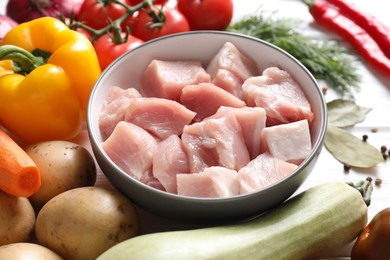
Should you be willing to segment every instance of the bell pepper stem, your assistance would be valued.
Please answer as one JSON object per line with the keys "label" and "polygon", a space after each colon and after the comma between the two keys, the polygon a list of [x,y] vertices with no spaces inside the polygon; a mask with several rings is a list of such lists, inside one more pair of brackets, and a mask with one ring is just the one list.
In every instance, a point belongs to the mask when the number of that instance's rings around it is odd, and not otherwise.
{"label": "bell pepper stem", "polygon": [[19,68],[16,72],[27,74],[36,68],[40,66],[45,64],[45,60],[41,57],[34,56],[33,54],[26,50],[20,47],[12,45],[2,45],[4,46],[0,46],[0,60],[12,60],[17,64]]}
{"label": "bell pepper stem", "polygon": [[354,183],[351,182],[347,182],[347,184],[358,190],[361,193],[362,197],[365,202],[367,206],[369,206],[371,202],[371,196],[373,189],[372,179],[371,177],[367,177],[365,181],[361,181]]}

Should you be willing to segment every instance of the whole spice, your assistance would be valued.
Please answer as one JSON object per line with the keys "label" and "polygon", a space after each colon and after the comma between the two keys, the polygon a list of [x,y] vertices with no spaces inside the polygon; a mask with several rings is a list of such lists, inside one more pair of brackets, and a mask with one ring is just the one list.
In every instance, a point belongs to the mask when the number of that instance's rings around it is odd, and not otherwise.
{"label": "whole spice", "polygon": [[361,79],[355,66],[356,60],[354,56],[349,53],[347,49],[342,47],[336,41],[318,40],[303,36],[299,31],[301,21],[297,19],[285,18],[275,18],[275,15],[268,15],[262,11],[253,15],[246,16],[232,23],[227,29],[227,31],[236,32],[252,36],[264,40],[273,44],[288,52],[296,58],[318,79],[325,80],[328,84],[328,86],[336,90],[342,94],[347,94],[353,89],[357,90]]}
{"label": "whole spice", "polygon": [[366,227],[360,235],[352,248],[351,257],[352,260],[370,260],[387,259],[390,255],[390,249],[389,245],[390,237],[390,207],[384,209],[377,213],[371,221]]}
{"label": "whole spice", "polygon": [[383,155],[384,160],[387,160],[389,156],[389,152],[387,148],[387,146],[383,145],[382,145],[380,149],[381,149],[382,157]]}
{"label": "whole spice", "polygon": [[337,127],[333,125],[329,124],[326,133],[325,140],[324,144],[328,151],[339,161],[352,167],[365,168],[369,168],[384,162],[382,154],[378,149],[378,148],[365,141],[362,141],[362,139],[357,137],[348,131],[342,128]]}
{"label": "whole spice", "polygon": [[376,186],[380,186],[382,183],[382,179],[380,178],[376,178],[375,180],[375,184]]}
{"label": "whole spice", "polygon": [[378,128],[371,128],[371,132],[373,133],[377,133],[378,132]]}
{"label": "whole spice", "polygon": [[357,7],[352,1],[340,0],[326,0],[330,3],[337,7],[341,13],[349,18],[369,33],[371,36],[378,44],[384,53],[390,58],[390,27],[385,24],[376,17],[365,12]]}
{"label": "whole spice", "polygon": [[309,11],[317,23],[321,25],[344,38],[367,62],[390,78],[390,61],[379,46],[378,44],[364,29],[344,15],[321,0],[304,0],[309,6]]}
{"label": "whole spice", "polygon": [[15,73],[0,77],[0,119],[4,125],[11,133],[28,142],[58,139],[69,139],[76,135],[81,129],[83,119],[85,115],[90,92],[101,72],[96,54],[90,41],[84,35],[69,29],[63,22],[51,17],[43,17],[16,26],[6,34],[0,47],[0,59],[13,60]]}
{"label": "whole spice", "polygon": [[357,104],[352,100],[344,99],[334,99],[334,100],[327,102],[328,118],[329,124],[340,127],[348,127],[353,126],[365,120],[366,116],[373,108],[368,107],[364,107]]}
{"label": "whole spice", "polygon": [[372,167],[380,163],[384,162],[382,153],[379,149],[367,142],[369,135],[365,134],[360,138],[351,133],[344,128],[353,126],[360,122],[364,121],[367,114],[371,109],[371,108],[359,106],[354,102],[350,100],[336,99],[327,103],[328,119],[328,127],[326,133],[324,144],[328,151],[339,161],[344,164],[344,172],[348,172],[351,167],[367,168]]}

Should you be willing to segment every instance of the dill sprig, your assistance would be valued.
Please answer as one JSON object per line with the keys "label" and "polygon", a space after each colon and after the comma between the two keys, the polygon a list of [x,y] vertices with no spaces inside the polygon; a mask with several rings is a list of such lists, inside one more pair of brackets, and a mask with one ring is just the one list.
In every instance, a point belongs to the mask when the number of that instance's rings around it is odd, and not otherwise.
{"label": "dill sprig", "polygon": [[289,53],[297,59],[319,80],[324,80],[332,88],[342,94],[351,93],[352,89],[358,90],[361,77],[357,73],[356,60],[355,56],[351,55],[349,50],[336,41],[315,39],[305,36],[298,32],[299,25],[301,21],[299,19],[287,18],[277,18],[266,15],[262,12],[244,17],[239,20],[231,24],[227,29],[228,31],[240,33],[258,38],[274,44]]}

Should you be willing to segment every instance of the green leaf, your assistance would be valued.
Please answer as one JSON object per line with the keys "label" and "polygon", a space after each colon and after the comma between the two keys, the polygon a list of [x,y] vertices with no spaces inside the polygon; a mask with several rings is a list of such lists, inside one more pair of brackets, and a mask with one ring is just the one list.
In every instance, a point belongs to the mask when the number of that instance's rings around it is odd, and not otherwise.
{"label": "green leaf", "polygon": [[338,160],[344,164],[351,166],[351,167],[368,168],[375,166],[376,164],[384,162],[383,157],[379,149],[366,142],[362,141],[362,139],[355,136],[349,132],[341,128],[329,124],[326,134],[325,139],[325,146],[332,155]]}
{"label": "green leaf", "polygon": [[363,107],[359,106],[355,103],[353,101],[341,99],[337,99],[327,103],[328,115],[328,120],[329,124],[339,127],[347,127],[352,126],[364,120],[366,116],[371,110],[371,108]]}

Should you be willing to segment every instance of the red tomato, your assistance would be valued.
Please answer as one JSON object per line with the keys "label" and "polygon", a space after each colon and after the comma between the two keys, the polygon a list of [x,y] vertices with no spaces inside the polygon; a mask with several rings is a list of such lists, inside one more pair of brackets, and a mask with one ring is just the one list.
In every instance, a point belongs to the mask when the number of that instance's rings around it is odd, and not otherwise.
{"label": "red tomato", "polygon": [[[130,4],[131,5],[133,6],[138,4],[142,2],[144,0],[129,0]],[[156,0],[152,3],[156,5],[161,5],[167,2],[167,0]]]}
{"label": "red tomato", "polygon": [[[78,15],[77,19],[84,22],[87,25],[95,29],[100,29],[106,26],[113,20],[117,19],[122,16],[127,12],[124,7],[118,4],[112,3],[105,5],[100,3],[96,0],[85,0],[82,5]],[[129,4],[129,0],[117,0],[125,4]]]}
{"label": "red tomato", "polygon": [[232,19],[233,13],[233,0],[201,0],[203,1],[195,0],[178,0],[177,5],[178,10],[186,17],[190,25],[191,30],[223,30],[227,28],[230,23]]}
{"label": "red tomato", "polygon": [[121,25],[122,30],[125,31],[127,30],[127,28],[131,30],[131,29],[133,26],[135,21],[138,14],[138,11],[136,11],[133,15],[126,19]]}
{"label": "red tomato", "polygon": [[167,35],[176,33],[189,31],[190,29],[187,19],[177,9],[173,9],[165,6],[163,7],[157,5],[153,7],[153,11],[159,16],[161,10],[165,15],[165,19],[162,26],[157,28],[150,28],[151,23],[159,22],[154,20],[150,15],[150,9],[144,9],[140,10],[134,23],[132,30],[132,34],[137,37],[143,40],[143,41],[147,41],[155,38]]}
{"label": "red tomato", "polygon": [[[124,43],[118,44],[114,43],[108,34],[105,34],[97,39],[93,44],[96,53],[98,57],[99,63],[102,70],[103,70],[109,65],[117,58],[126,52],[126,51],[131,50],[143,44],[143,41],[139,39],[132,35],[128,35],[128,40]],[[121,35],[123,38],[126,34],[122,31]]]}
{"label": "red tomato", "polygon": [[88,38],[88,40],[92,41],[90,40],[92,40],[92,36],[90,32],[82,28],[77,28],[76,31],[82,34]]}

